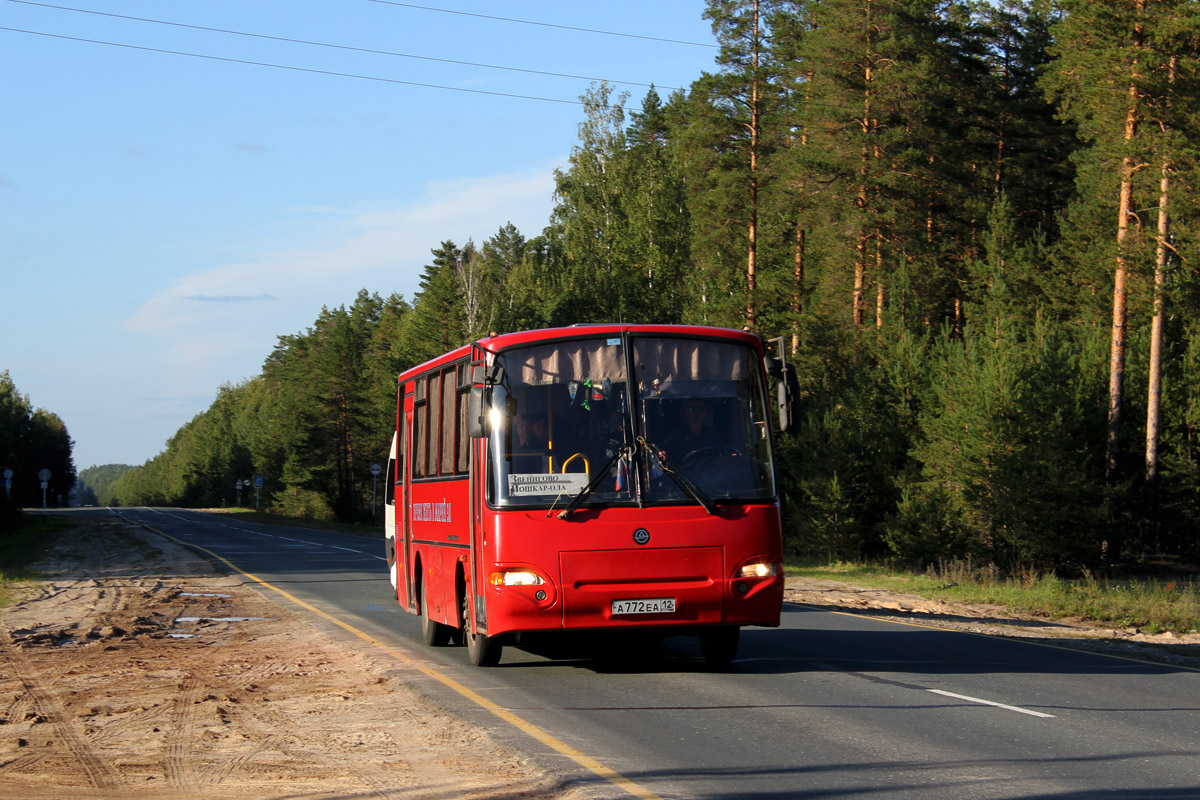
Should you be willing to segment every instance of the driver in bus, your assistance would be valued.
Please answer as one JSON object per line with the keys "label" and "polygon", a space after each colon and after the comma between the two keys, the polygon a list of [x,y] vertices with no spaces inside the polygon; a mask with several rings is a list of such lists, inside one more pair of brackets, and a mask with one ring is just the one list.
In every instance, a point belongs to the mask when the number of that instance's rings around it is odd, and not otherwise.
{"label": "driver in bus", "polygon": [[714,448],[722,448],[725,444],[723,436],[709,422],[711,414],[707,401],[701,398],[689,398],[684,403],[680,412],[680,423],[674,434],[664,443],[667,457],[676,463],[682,464],[687,462],[688,456],[699,451]]}

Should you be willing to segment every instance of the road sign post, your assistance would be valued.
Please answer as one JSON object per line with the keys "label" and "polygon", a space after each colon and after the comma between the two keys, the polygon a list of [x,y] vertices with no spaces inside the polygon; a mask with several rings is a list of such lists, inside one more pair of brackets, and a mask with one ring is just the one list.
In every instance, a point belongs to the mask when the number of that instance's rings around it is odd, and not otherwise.
{"label": "road sign post", "polygon": [[43,469],[39,471],[38,476],[41,483],[43,502],[43,518],[45,521],[47,510],[46,493],[52,473],[47,469]]}
{"label": "road sign post", "polygon": [[372,520],[374,525],[376,517],[377,478],[381,474],[382,470],[381,466],[375,463],[370,466],[370,471],[373,477],[372,504]]}
{"label": "road sign post", "polygon": [[258,513],[260,502],[260,491],[263,486],[263,475],[255,475],[253,479],[255,491],[255,509]]}

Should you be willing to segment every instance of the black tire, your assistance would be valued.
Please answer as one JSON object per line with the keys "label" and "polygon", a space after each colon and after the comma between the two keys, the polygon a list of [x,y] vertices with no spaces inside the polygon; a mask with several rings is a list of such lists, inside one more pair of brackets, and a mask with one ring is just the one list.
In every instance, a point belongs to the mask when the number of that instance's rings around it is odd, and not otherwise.
{"label": "black tire", "polygon": [[445,647],[450,641],[452,630],[448,625],[431,620],[428,614],[429,610],[424,582],[422,581],[420,589],[420,614],[422,641],[426,646],[435,647]]}
{"label": "black tire", "polygon": [[503,646],[496,637],[491,637],[482,633],[476,634],[471,632],[468,603],[465,591],[461,603],[461,612],[462,632],[471,664],[477,667],[492,667],[497,665],[501,658]]}
{"label": "black tire", "polygon": [[740,639],[740,626],[722,626],[712,628],[702,632],[699,637],[700,648],[706,663],[715,667],[726,667],[735,659]]}

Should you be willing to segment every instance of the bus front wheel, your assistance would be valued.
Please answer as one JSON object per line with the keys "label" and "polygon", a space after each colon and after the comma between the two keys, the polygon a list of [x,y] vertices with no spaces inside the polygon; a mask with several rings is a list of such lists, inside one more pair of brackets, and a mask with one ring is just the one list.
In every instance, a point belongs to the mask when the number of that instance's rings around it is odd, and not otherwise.
{"label": "bus front wheel", "polygon": [[496,666],[499,662],[502,654],[503,646],[497,637],[490,637],[483,633],[472,633],[470,623],[470,615],[467,598],[464,593],[461,603],[461,611],[462,631],[471,664],[478,667],[487,667]]}
{"label": "bus front wheel", "polygon": [[426,646],[437,647],[444,647],[449,643],[451,635],[451,629],[442,623],[432,620],[429,615],[430,607],[427,598],[426,586],[422,580],[420,591],[420,616],[422,640]]}
{"label": "bus front wheel", "polygon": [[740,639],[740,626],[722,626],[705,630],[699,634],[700,649],[705,660],[710,666],[721,667],[728,666],[735,658]]}

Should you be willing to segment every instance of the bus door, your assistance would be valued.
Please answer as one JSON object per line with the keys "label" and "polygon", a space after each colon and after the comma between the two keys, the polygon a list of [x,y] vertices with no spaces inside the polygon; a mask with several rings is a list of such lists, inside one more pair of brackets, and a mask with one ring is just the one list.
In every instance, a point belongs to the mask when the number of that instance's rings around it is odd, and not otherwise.
{"label": "bus door", "polygon": [[403,475],[403,484],[397,487],[397,502],[399,508],[397,530],[397,557],[402,559],[403,568],[399,577],[398,600],[400,605],[415,613],[417,602],[413,592],[413,561],[411,527],[412,518],[411,471],[411,445],[414,408],[414,400],[411,382],[402,388],[403,402],[399,425],[398,460],[402,466],[397,473]]}
{"label": "bus door", "polygon": [[402,498],[402,478],[397,472],[397,446],[399,431],[393,433],[390,447],[385,482],[384,505],[385,553],[389,571],[389,578],[394,590],[398,590],[398,574],[404,568],[397,564],[396,553],[396,508],[397,486],[400,485]]}
{"label": "bus door", "polygon": [[[469,590],[472,594],[470,606],[473,610],[477,629],[481,631],[486,630],[486,609],[484,588],[487,584],[486,563],[486,536],[484,524],[485,508],[485,486],[487,471],[487,439],[469,439],[470,454],[468,463],[469,487],[470,565],[471,585]],[[483,363],[485,356],[484,350],[473,348],[472,363]],[[466,620],[468,628],[471,620]],[[471,371],[471,364],[466,368]]]}

